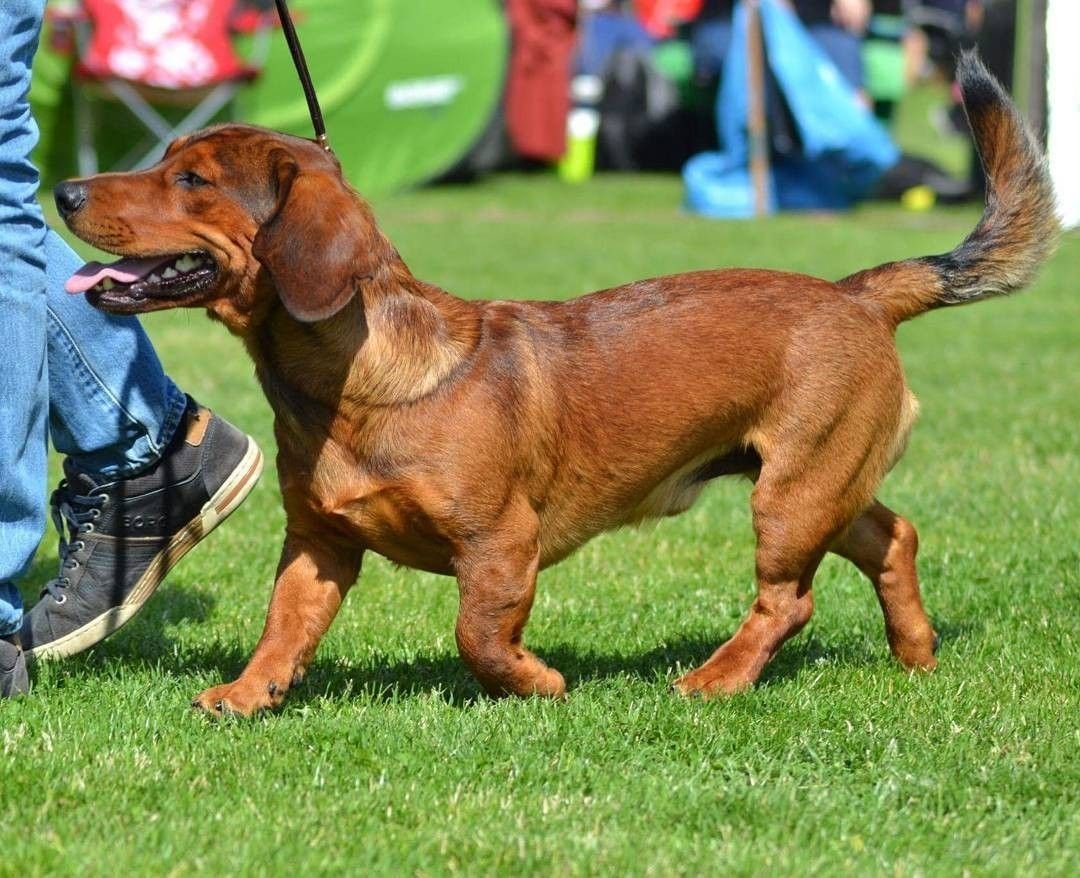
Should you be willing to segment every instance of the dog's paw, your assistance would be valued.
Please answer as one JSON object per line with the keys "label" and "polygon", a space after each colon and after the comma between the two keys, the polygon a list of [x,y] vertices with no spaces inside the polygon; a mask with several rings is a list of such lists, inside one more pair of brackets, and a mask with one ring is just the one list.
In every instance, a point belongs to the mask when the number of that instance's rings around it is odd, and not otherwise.
{"label": "dog's paw", "polygon": [[285,692],[273,682],[263,685],[253,685],[241,679],[229,684],[225,684],[210,688],[201,693],[192,703],[192,707],[216,718],[231,716],[249,717],[259,712],[276,708],[283,702]]}
{"label": "dog's paw", "polygon": [[525,695],[535,695],[560,700],[566,698],[566,684],[563,675],[558,671],[545,665],[541,672],[537,674],[530,691],[525,691]]}
{"label": "dog's paw", "polygon": [[566,697],[566,685],[564,677],[559,671],[549,667],[534,656],[530,656],[528,668],[519,668],[517,673],[511,678],[476,675],[485,689],[493,697],[515,696],[527,698],[537,696],[560,700]]}
{"label": "dog's paw", "polygon": [[692,671],[675,681],[671,687],[682,696],[710,698],[734,695],[751,687],[754,681],[743,674],[735,672],[729,672],[706,666]]}
{"label": "dog's paw", "polygon": [[939,649],[941,640],[939,635],[932,630],[921,637],[911,637],[903,641],[891,640],[890,645],[893,653],[902,666],[909,671],[933,671],[937,666],[938,662],[936,656]]}

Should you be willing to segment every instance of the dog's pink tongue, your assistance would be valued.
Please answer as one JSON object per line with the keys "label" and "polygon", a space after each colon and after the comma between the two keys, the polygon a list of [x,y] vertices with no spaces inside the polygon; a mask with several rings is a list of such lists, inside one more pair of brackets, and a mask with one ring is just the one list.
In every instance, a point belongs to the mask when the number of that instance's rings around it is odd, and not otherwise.
{"label": "dog's pink tongue", "polygon": [[65,284],[66,291],[73,294],[84,293],[108,277],[123,284],[133,283],[148,274],[164,261],[161,256],[145,258],[125,258],[107,266],[92,261],[76,272]]}

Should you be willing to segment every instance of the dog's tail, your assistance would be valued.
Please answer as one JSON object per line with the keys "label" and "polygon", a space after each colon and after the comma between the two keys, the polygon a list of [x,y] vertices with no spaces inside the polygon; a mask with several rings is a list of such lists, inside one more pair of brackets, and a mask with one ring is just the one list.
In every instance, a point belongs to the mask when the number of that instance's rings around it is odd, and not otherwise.
{"label": "dog's tail", "polygon": [[967,115],[987,178],[986,208],[978,225],[962,244],[947,254],[889,264],[858,273],[840,282],[850,292],[879,304],[895,325],[935,308],[964,304],[1017,291],[1031,282],[1040,266],[1054,250],[1059,233],[1053,190],[1044,156],[1014,105],[973,51],[962,56],[957,75]]}

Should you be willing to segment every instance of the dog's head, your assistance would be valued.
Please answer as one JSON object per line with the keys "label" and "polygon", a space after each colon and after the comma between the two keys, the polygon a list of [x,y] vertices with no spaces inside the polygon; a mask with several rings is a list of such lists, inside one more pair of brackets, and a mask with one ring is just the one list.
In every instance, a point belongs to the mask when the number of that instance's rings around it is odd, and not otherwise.
{"label": "dog's head", "polygon": [[88,243],[124,258],[111,265],[89,264],[68,281],[68,292],[85,292],[94,306],[115,313],[131,314],[171,308],[202,306],[238,332],[250,327],[266,315],[276,296],[296,319],[310,323],[332,316],[353,298],[359,285],[395,263],[396,253],[377,228],[368,205],[344,182],[338,162],[316,143],[249,126],[226,125],[174,141],[158,164],[146,171],[107,174],[60,183],[55,192],[58,209],[71,231]]}

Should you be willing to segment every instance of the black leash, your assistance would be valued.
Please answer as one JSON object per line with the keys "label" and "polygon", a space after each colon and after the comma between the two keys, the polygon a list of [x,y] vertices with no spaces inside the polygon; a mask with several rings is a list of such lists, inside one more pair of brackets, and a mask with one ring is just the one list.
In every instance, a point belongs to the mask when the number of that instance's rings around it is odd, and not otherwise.
{"label": "black leash", "polygon": [[328,152],[332,152],[327,136],[325,124],[319,102],[293,21],[285,0],[275,0],[278,13],[285,37],[303,89],[316,136],[315,140]]}

